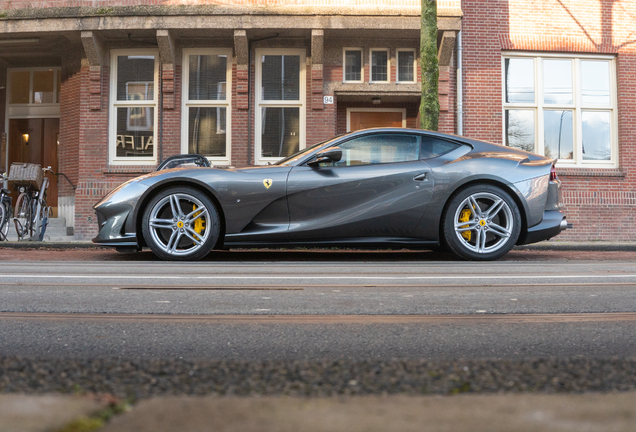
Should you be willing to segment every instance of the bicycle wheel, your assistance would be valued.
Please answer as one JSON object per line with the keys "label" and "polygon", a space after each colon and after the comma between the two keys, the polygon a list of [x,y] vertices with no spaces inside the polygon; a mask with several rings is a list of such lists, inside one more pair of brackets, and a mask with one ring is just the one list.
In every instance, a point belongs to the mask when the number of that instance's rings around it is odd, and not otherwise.
{"label": "bicycle wheel", "polygon": [[5,202],[0,202],[0,241],[3,241],[7,239],[8,230],[9,222],[8,223],[9,217],[9,209],[5,207]]}
{"label": "bicycle wheel", "polygon": [[[42,200],[42,205],[40,209],[39,221],[35,219],[33,225],[38,231],[37,236],[39,241],[43,241],[44,237],[48,224],[50,216],[52,209],[47,205],[46,201]],[[37,226],[39,222],[39,227]]]}
{"label": "bicycle wheel", "polygon": [[24,238],[33,236],[33,214],[32,210],[31,199],[28,193],[21,193],[16,201],[16,205],[14,211],[14,221],[18,237],[20,240]]}

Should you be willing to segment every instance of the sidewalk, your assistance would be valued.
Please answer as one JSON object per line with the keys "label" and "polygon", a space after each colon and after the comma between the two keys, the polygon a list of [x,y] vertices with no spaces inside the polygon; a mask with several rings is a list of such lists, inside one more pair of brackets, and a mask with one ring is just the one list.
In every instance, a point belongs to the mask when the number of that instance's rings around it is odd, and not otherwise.
{"label": "sidewalk", "polygon": [[[200,432],[213,430],[217,432],[404,432],[438,431],[471,432],[551,432],[561,431],[630,432],[636,430],[636,393],[614,393],[610,394],[589,393],[580,395],[512,394],[437,396],[369,396],[329,398],[253,397],[163,397],[141,400],[128,411],[111,419],[103,428],[99,427],[106,405],[88,397],[53,395],[37,396],[13,395],[0,395],[0,432],[61,432],[83,430],[98,430],[102,432]],[[93,429],[72,428],[72,425],[92,425]]]}

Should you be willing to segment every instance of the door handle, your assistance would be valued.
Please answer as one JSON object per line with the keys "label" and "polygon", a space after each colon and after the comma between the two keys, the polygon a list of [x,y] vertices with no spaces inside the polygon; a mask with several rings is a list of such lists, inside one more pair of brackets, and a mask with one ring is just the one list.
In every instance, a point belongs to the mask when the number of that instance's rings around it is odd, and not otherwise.
{"label": "door handle", "polygon": [[414,179],[416,181],[422,181],[426,180],[427,176],[427,174],[426,172],[415,176]]}

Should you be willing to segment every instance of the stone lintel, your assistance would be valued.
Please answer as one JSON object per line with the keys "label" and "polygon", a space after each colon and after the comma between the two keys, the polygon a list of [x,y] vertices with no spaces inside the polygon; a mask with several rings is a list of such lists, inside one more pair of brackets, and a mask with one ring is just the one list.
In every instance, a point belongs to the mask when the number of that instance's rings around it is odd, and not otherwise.
{"label": "stone lintel", "polygon": [[453,51],[455,46],[456,38],[456,33],[453,31],[443,31],[441,41],[438,48],[438,61],[440,67],[445,66],[449,66],[452,58]]}
{"label": "stone lintel", "polygon": [[97,32],[91,31],[81,31],[81,39],[83,47],[90,65],[93,66],[100,66],[105,64],[105,53],[107,52],[102,38]]}
{"label": "stone lintel", "polygon": [[247,34],[246,30],[240,29],[242,30],[234,30],[234,49],[236,58],[237,68],[241,67],[247,69],[248,61],[248,45]]}
{"label": "stone lintel", "polygon": [[323,62],[324,42],[324,30],[320,29],[312,29],[311,36],[311,56],[313,65],[322,65],[324,61]]}
{"label": "stone lintel", "polygon": [[158,44],[160,56],[162,64],[167,65],[165,64],[173,65],[178,64],[178,58],[176,47],[175,39],[172,33],[168,30],[162,29],[158,29],[156,32],[156,36]]}
{"label": "stone lintel", "polygon": [[460,31],[461,27],[462,17],[444,17],[438,16],[437,23],[438,31]]}

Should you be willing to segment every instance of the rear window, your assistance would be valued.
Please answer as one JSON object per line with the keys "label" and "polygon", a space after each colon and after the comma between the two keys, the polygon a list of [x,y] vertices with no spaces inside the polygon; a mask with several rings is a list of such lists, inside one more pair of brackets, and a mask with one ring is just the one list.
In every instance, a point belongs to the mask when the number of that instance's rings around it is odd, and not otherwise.
{"label": "rear window", "polygon": [[431,159],[442,155],[450,152],[460,147],[460,145],[455,143],[432,137],[422,136],[421,151],[421,159]]}

